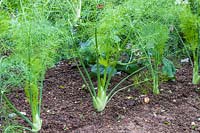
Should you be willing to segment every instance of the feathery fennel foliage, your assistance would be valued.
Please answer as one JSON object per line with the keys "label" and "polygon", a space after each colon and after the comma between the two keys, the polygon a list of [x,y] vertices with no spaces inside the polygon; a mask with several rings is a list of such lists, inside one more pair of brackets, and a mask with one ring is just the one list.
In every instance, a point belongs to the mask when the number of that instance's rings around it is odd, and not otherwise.
{"label": "feathery fennel foliage", "polygon": [[47,11],[42,1],[38,1],[34,3],[30,2],[27,6],[20,0],[20,7],[21,11],[17,14],[16,18],[16,22],[12,24],[11,28],[12,34],[12,41],[14,45],[13,56],[18,57],[24,65],[24,71],[25,75],[24,80],[25,83],[24,88],[27,100],[30,105],[32,121],[28,118],[22,114],[14,107],[4,93],[3,98],[12,109],[20,116],[28,122],[31,127],[33,132],[37,132],[41,129],[42,123],[40,116],[41,109],[42,97],[43,82],[46,70],[54,64],[57,56],[57,51],[60,47],[61,42],[59,37],[63,34],[55,25],[48,21],[47,16],[49,14],[44,14],[44,11]]}
{"label": "feathery fennel foliage", "polygon": [[[126,46],[127,41],[131,35],[132,31],[131,29],[125,32],[129,34],[126,36],[124,40],[121,40],[119,36],[124,31],[124,27],[126,22],[126,19],[121,16],[128,10],[122,6],[116,7],[114,8],[107,8],[109,7],[113,5],[108,2],[109,4],[103,8],[106,8],[109,10],[99,9],[95,6],[96,16],[96,20],[92,23],[93,27],[90,27],[92,32],[88,34],[90,35],[88,39],[91,47],[92,47],[95,58],[96,68],[97,74],[96,72],[97,80],[97,87],[94,85],[83,61],[83,57],[80,55],[78,56],[82,66],[83,66],[83,70],[81,70],[78,65],[78,68],[83,79],[89,91],[92,98],[94,108],[99,112],[103,111],[108,103],[112,98],[114,95],[120,91],[130,87],[134,85],[132,84],[128,85],[122,88],[119,88],[120,84],[126,80],[128,78],[134,74],[145,68],[146,67],[143,67],[132,73],[128,76],[123,79],[111,89],[109,88],[110,86],[110,82],[114,72],[116,66],[123,51],[122,49]],[[77,39],[75,35],[79,35],[77,33],[73,35],[73,39]],[[103,74],[101,75],[100,69],[102,68],[103,66]],[[97,5],[101,3],[97,3],[96,5]]]}
{"label": "feathery fennel foliage", "polygon": [[199,69],[199,59],[200,53],[199,55],[200,49],[199,50],[200,44],[200,8],[200,1],[198,0],[192,1],[194,0],[190,1],[190,4],[185,4],[187,5],[181,4],[180,7],[180,14],[179,12],[180,26],[182,32],[183,32],[185,40],[186,40],[187,47],[192,51],[193,61],[193,78],[192,80],[193,84],[199,84],[200,80]]}

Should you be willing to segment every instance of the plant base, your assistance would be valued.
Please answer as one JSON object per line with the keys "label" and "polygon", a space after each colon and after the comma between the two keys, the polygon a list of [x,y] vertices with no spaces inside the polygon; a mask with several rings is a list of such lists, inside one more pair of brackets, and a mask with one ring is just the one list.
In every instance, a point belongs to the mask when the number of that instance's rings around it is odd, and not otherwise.
{"label": "plant base", "polygon": [[37,120],[34,122],[33,123],[32,132],[37,132],[41,129],[42,125],[42,121],[39,117],[37,114],[35,119]]}
{"label": "plant base", "polygon": [[103,111],[105,109],[107,102],[108,98],[106,97],[103,98],[101,97],[96,96],[98,97],[93,97],[93,105],[95,109],[99,112]]}

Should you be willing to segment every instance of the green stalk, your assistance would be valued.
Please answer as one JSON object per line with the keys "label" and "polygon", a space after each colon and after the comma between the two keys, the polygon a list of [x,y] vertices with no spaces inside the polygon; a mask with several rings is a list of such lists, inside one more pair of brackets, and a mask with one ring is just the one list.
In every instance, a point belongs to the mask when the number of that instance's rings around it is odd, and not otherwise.
{"label": "green stalk", "polygon": [[111,80],[112,75],[114,71],[114,68],[112,66],[110,73],[108,74],[108,78],[105,85],[105,91],[107,91],[109,85]]}
{"label": "green stalk", "polygon": [[157,73],[156,75],[157,71],[158,70],[153,70],[156,68],[153,68],[153,64],[152,63],[151,58],[146,52],[145,50],[146,57],[147,55],[148,57],[148,61],[150,65],[150,69],[153,80],[153,94],[159,94],[158,85],[157,79],[158,81],[157,77]]}
{"label": "green stalk", "polygon": [[130,77],[137,73],[147,67],[145,66],[139,69],[134,72],[133,72],[129,75],[120,81],[110,92],[108,96],[110,98],[107,100],[110,100],[113,93],[115,93],[115,92],[119,86],[121,84]]}
{"label": "green stalk", "polygon": [[105,88],[104,88],[105,86],[107,74],[107,66],[106,69],[104,71],[104,76],[102,84],[101,82],[100,71],[99,56],[100,56],[99,53],[98,47],[97,32],[97,28],[95,28],[95,41],[96,51],[96,55],[97,71],[97,81],[98,79],[97,83],[98,81],[97,90],[98,88],[97,96],[93,97],[93,105],[95,109],[99,112],[103,111],[105,108],[107,101],[108,98],[107,97]]}
{"label": "green stalk", "polygon": [[8,101],[8,98],[4,95],[6,94],[2,94],[3,96],[3,98],[8,105],[13,111],[14,109],[14,112],[22,118],[32,127],[33,127],[33,123],[24,115],[14,107],[12,103],[11,103],[9,99]]}
{"label": "green stalk", "polygon": [[159,87],[159,81],[158,76],[159,78],[158,71],[159,67],[158,64],[159,66],[158,62],[159,58],[158,55],[159,57],[158,52],[154,52],[156,53],[155,57],[156,55],[155,60],[155,68],[153,70],[153,76],[152,74],[153,78],[153,94],[160,94]]}
{"label": "green stalk", "polygon": [[195,52],[193,52],[194,60],[193,74],[193,76],[192,83],[195,84],[199,84],[200,80],[199,71],[199,67],[198,62],[199,64],[198,59],[198,55],[195,54]]}
{"label": "green stalk", "polygon": [[41,128],[42,124],[42,120],[40,118],[40,112],[37,112],[40,110],[38,100],[39,99],[38,94],[38,87],[37,83],[38,81],[32,77],[30,76],[34,76],[36,75],[32,75],[31,72],[32,71],[31,68],[32,67],[31,64],[31,48],[30,48],[32,44],[32,38],[29,33],[31,32],[28,32],[28,34],[30,41],[30,45],[28,42],[28,74],[29,72],[28,77],[28,84],[29,96],[29,100],[31,108],[32,118],[33,122],[32,131],[34,132],[38,132]]}
{"label": "green stalk", "polygon": [[85,72],[91,86],[93,93],[94,96],[96,96],[96,93],[94,88],[95,88],[93,84],[90,76],[86,68],[84,63],[83,62],[81,58],[80,62],[81,60],[81,65],[83,66],[84,72]]}
{"label": "green stalk", "polygon": [[105,108],[107,103],[108,97],[106,93],[107,93],[108,82],[105,82],[109,80],[110,81],[111,77],[110,75],[107,80],[107,73],[108,68],[106,65],[106,68],[104,70],[104,75],[101,83],[100,69],[99,58],[100,54],[99,53],[99,49],[97,37],[97,25],[95,28],[95,42],[96,56],[97,72],[97,80],[98,84],[97,86],[98,90],[97,95],[96,97],[93,97],[93,104],[95,109],[99,112],[103,111]]}
{"label": "green stalk", "polygon": [[86,85],[89,91],[91,96],[94,97],[96,96],[96,92],[93,85],[92,81],[86,68],[81,58],[80,60],[81,64],[83,67],[87,77],[89,81],[89,85],[88,83],[85,76],[84,75],[82,71],[78,65],[77,61],[75,60],[76,63],[79,71],[81,75],[82,79],[83,77],[84,82]]}
{"label": "green stalk", "polygon": [[158,80],[158,76],[157,71],[154,71],[153,76],[153,94],[159,94],[160,92],[158,88],[159,86]]}
{"label": "green stalk", "polygon": [[[153,68],[153,64],[152,63],[151,58],[144,48],[142,46],[144,53],[145,51],[145,55],[147,56],[149,64],[149,66],[153,80],[153,94],[159,94],[158,83],[158,74],[157,76],[158,68],[157,63],[155,64],[155,68]],[[157,62],[157,59],[155,59],[155,62]],[[155,69],[157,70],[154,70]]]}
{"label": "green stalk", "polygon": [[[84,75],[78,65],[77,66],[82,78],[83,78],[84,81],[92,97],[93,105],[95,109],[99,112],[100,112],[105,108],[106,104],[105,104],[107,100],[106,95],[106,93],[103,87],[101,85],[98,89],[97,95],[96,96],[96,92],[94,87],[90,76],[81,58],[81,64],[83,67],[85,72],[90,84],[92,87],[90,88],[86,79]],[[99,81],[98,84],[99,86]]]}
{"label": "green stalk", "polygon": [[96,52],[96,56],[97,70],[97,77],[98,83],[98,87],[99,89],[102,85],[101,84],[100,74],[100,70],[99,57],[100,56],[99,53],[98,46],[97,33],[97,28],[95,28],[95,38]]}
{"label": "green stalk", "polygon": [[[4,92],[3,90],[2,79],[2,73],[0,73],[0,89],[1,93],[0,97],[1,95],[0,102],[0,106],[2,104],[3,100],[3,96],[2,96]],[[5,56],[1,57],[0,58],[0,70],[2,66],[2,64],[1,63],[4,57]]]}
{"label": "green stalk", "polygon": [[9,129],[10,130],[16,129],[14,128],[26,130],[31,132],[32,130],[29,128],[28,128],[21,126],[11,126],[7,127],[4,131],[4,133],[10,133]]}
{"label": "green stalk", "polygon": [[194,63],[193,70],[193,76],[192,83],[195,84],[199,84],[200,82],[199,67],[199,54],[200,40],[200,33],[199,26],[197,23],[197,32],[198,34],[197,47],[193,52]]}
{"label": "green stalk", "polygon": [[[29,30],[28,34],[29,40],[30,38],[30,43],[28,43],[28,87],[27,87],[29,95],[29,103],[31,107],[31,112],[33,109],[33,100],[31,86],[31,79],[32,81],[31,72],[31,55],[30,51],[31,51],[30,45],[32,45],[32,41],[31,37],[29,33],[31,32]],[[32,116],[33,118],[33,113]]]}
{"label": "green stalk", "polygon": [[76,15],[76,11],[75,13],[76,9],[74,6],[74,4],[73,4],[68,0],[67,1],[70,6],[72,10],[74,15]]}
{"label": "green stalk", "polygon": [[102,86],[105,88],[107,78],[107,74],[108,68],[107,66],[104,70],[104,75],[102,83]]}
{"label": "green stalk", "polygon": [[[104,84],[104,86],[102,86],[99,88],[98,89],[98,93],[97,97],[94,97],[93,100],[93,104],[95,109],[99,112],[103,111],[105,108],[108,102],[109,96],[107,96],[107,90],[112,76],[114,69],[113,67],[111,71],[112,72],[109,72],[108,76]],[[106,76],[107,74],[107,68],[106,70]]]}
{"label": "green stalk", "polygon": [[43,88],[43,82],[45,78],[45,71],[43,71],[42,74],[40,84],[39,98],[39,103],[38,107],[39,117],[40,117],[41,108],[42,102]]}
{"label": "green stalk", "polygon": [[190,64],[193,66],[191,67],[195,67],[193,65],[193,62],[188,49],[182,38],[179,33],[177,28],[175,27],[174,27],[177,35],[178,35],[179,38],[184,47],[184,48],[186,51],[186,53],[190,61]]}
{"label": "green stalk", "polygon": [[[83,61],[81,56],[79,52],[78,55],[78,56],[80,60],[81,65],[83,68],[84,73],[85,71],[86,76],[84,76],[84,75],[78,64],[77,60],[75,58],[74,60],[76,63],[78,69],[83,80],[86,85],[87,89],[89,90],[90,94],[90,95],[93,97],[91,98],[96,97],[96,93],[95,88],[93,84],[90,76]],[[74,39],[73,34],[71,34],[72,42],[74,43],[75,42]],[[75,50],[78,51],[78,47],[75,45],[73,45]],[[88,83],[86,79],[86,77],[89,81],[89,85]]]}
{"label": "green stalk", "polygon": [[107,102],[107,103],[111,100],[113,96],[117,94],[118,92],[126,89],[131,87],[135,85],[141,84],[150,80],[145,80],[140,82],[139,82],[135,84],[131,84],[122,88],[119,89],[112,94],[109,98]]}

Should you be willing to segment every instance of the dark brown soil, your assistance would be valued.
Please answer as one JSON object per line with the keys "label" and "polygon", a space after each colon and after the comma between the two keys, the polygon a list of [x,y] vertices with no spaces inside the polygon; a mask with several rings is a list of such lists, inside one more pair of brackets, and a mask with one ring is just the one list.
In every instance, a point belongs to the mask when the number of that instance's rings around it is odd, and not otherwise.
{"label": "dark brown soil", "polygon": [[[161,94],[156,96],[149,94],[145,96],[140,94],[139,90],[132,88],[129,92],[127,90],[117,94],[110,102],[102,113],[98,113],[93,109],[91,99],[89,93],[82,88],[83,82],[76,68],[65,62],[61,62],[57,67],[48,70],[44,84],[42,111],[41,116],[43,120],[42,133],[63,133],[67,132],[78,133],[151,133],[200,133],[200,90],[198,86],[192,85],[191,80],[192,70],[190,66],[186,65],[177,71],[175,82],[169,82],[160,84]],[[18,90],[9,96],[19,110],[28,113],[28,106],[24,99],[23,91]],[[124,76],[116,76],[112,82],[112,84],[116,84]],[[149,98],[151,102],[147,103],[143,102],[145,97]],[[130,81],[125,83],[130,84]]]}

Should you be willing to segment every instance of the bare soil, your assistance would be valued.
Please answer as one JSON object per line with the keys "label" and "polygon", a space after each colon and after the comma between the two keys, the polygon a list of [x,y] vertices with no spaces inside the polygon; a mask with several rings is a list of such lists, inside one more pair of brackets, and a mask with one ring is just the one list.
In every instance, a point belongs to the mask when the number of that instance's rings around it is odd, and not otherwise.
{"label": "bare soil", "polygon": [[[103,112],[97,113],[92,106],[91,98],[88,92],[82,88],[83,82],[77,69],[71,63],[64,61],[54,68],[47,71],[44,83],[42,110],[41,116],[43,120],[43,124],[41,133],[70,133],[68,132],[77,133],[200,133],[200,90],[198,85],[192,85],[191,81],[192,75],[192,70],[190,65],[184,65],[181,69],[177,70],[176,78],[176,82],[165,82],[160,85],[161,94],[156,96],[151,94],[145,95],[141,95],[141,91],[134,87],[129,90],[127,90],[120,92],[112,99]],[[25,112],[29,115],[30,114],[28,106],[24,98],[23,90],[16,90],[8,96],[20,111]],[[118,83],[125,74],[116,76],[112,81],[112,85]],[[143,100],[148,97],[150,99],[149,103]],[[132,83],[129,79],[124,85]],[[18,118],[21,124],[24,121]]]}

